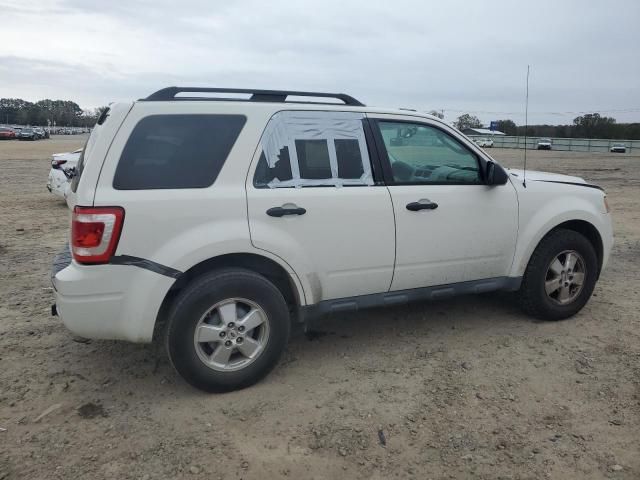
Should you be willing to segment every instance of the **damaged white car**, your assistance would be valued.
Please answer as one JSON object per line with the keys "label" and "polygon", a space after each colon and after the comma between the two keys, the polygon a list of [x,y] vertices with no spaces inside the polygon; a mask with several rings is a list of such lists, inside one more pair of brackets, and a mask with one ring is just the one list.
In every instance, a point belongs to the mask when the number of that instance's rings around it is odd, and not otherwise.
{"label": "damaged white car", "polygon": [[68,152],[53,154],[51,158],[51,168],[47,183],[47,190],[57,196],[66,199],[70,187],[70,183],[76,168],[82,149],[82,148],[72,152]]}

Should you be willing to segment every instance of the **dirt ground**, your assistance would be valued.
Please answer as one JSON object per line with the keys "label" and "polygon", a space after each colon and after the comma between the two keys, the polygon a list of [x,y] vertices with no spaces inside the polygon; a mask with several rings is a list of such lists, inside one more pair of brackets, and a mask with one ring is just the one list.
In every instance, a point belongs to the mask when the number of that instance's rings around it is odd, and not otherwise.
{"label": "dirt ground", "polygon": [[[206,395],[188,386],[175,374],[158,347],[105,341],[78,343],[71,338],[58,319],[51,317],[50,261],[65,241],[68,226],[66,205],[45,190],[50,154],[82,146],[82,137],[59,137],[33,142],[0,142],[0,479],[192,479],[339,478],[634,479],[640,478],[640,155],[539,152],[529,153],[529,168],[582,176],[606,188],[615,219],[616,241],[614,252],[590,302],[577,317],[557,323],[536,322],[520,313],[508,294],[493,294],[338,316],[325,322],[314,336],[295,335],[277,370],[253,388],[224,395]],[[521,166],[522,151],[496,149],[490,152],[506,165]]]}

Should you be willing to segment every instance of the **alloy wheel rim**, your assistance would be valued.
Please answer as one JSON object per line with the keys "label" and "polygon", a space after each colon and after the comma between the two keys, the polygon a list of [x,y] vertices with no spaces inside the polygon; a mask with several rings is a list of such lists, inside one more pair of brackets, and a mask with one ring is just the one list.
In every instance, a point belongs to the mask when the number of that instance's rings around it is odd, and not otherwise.
{"label": "alloy wheel rim", "polygon": [[194,333],[194,344],[198,356],[206,366],[214,370],[226,372],[239,370],[246,367],[255,361],[265,349],[269,338],[269,323],[267,313],[256,303],[244,298],[229,298],[215,304],[203,314],[196,325]]}
{"label": "alloy wheel rim", "polygon": [[564,305],[572,303],[581,294],[587,274],[586,264],[582,256],[576,250],[565,250],[555,256],[548,266],[546,274],[544,287],[547,297],[557,304]]}

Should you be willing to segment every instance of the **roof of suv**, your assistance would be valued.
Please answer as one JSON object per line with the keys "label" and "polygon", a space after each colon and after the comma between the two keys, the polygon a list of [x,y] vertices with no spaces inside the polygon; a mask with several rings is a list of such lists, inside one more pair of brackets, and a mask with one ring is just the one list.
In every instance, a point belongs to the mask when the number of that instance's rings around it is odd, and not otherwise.
{"label": "roof of suv", "polygon": [[[438,117],[411,109],[401,108],[368,107],[360,101],[349,95],[342,93],[312,92],[280,90],[239,89],[235,88],[180,87],[173,87],[162,88],[138,102],[212,102],[232,103],[241,102],[248,108],[257,108],[261,105],[275,107],[279,109],[285,104],[293,109],[320,110],[338,110],[343,111],[347,109],[361,112],[382,113],[401,115],[425,117],[442,122]],[[196,94],[191,96],[180,96],[185,93]],[[333,99],[344,103],[331,101]],[[326,98],[330,101],[322,101]],[[228,93],[228,96],[221,96]]]}

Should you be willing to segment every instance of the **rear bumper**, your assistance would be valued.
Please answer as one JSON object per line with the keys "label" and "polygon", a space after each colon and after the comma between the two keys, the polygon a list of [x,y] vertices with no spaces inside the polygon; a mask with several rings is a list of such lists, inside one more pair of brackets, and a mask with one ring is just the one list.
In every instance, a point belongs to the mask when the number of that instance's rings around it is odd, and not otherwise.
{"label": "rear bumper", "polygon": [[52,279],[57,313],[68,330],[79,336],[95,339],[123,340],[142,343],[151,341],[158,312],[166,294],[175,280],[148,270],[129,265],[80,265],[72,261],[68,249],[55,257],[52,269]]}

